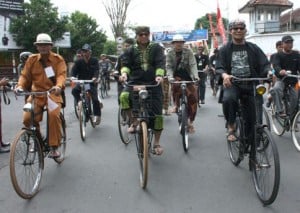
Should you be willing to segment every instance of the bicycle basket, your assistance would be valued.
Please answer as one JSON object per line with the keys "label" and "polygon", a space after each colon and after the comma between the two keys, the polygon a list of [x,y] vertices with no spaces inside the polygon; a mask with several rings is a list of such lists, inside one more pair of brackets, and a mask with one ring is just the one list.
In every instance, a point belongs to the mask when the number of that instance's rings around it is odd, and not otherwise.
{"label": "bicycle basket", "polygon": [[136,117],[140,117],[141,111],[143,107],[142,108],[142,104],[147,110],[149,115],[152,115],[152,92],[151,90],[147,90],[148,92],[148,97],[144,100],[141,99],[139,95],[139,91],[134,91],[132,92],[132,96],[131,100],[133,116]]}

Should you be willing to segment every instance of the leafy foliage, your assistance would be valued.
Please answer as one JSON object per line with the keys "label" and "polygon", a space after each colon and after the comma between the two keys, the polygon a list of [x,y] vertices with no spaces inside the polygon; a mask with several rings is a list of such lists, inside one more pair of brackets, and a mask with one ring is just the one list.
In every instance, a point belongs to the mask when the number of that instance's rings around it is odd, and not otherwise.
{"label": "leafy foliage", "polygon": [[80,11],[76,11],[70,15],[70,21],[67,25],[68,32],[69,30],[71,34],[72,53],[75,54],[77,49],[79,49],[86,43],[90,44],[92,48],[92,51],[94,56],[98,56],[102,53],[104,49],[104,45],[107,39],[107,36],[103,33],[102,29],[98,30],[99,26],[97,24],[96,20],[88,16],[87,14],[79,12]]}
{"label": "leafy foliage", "polygon": [[27,50],[34,52],[35,48],[33,44],[36,38],[37,34],[42,33],[46,33],[50,35],[53,41],[62,38],[63,33],[66,32],[66,24],[68,21],[68,17],[59,17],[58,11],[49,0],[31,0],[30,3],[23,3],[24,11],[24,15],[16,16],[11,19],[10,29],[10,33],[14,34],[14,40],[18,46],[23,46]]}

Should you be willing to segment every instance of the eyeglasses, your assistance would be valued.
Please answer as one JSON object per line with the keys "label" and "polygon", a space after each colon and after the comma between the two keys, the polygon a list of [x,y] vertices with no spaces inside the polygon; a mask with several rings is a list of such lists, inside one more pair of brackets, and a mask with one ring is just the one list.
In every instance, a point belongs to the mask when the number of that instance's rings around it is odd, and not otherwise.
{"label": "eyeglasses", "polygon": [[236,31],[238,30],[242,31],[246,29],[243,27],[234,27],[236,28],[231,28]]}
{"label": "eyeglasses", "polygon": [[140,37],[145,36],[149,36],[149,33],[142,33],[138,34]]}

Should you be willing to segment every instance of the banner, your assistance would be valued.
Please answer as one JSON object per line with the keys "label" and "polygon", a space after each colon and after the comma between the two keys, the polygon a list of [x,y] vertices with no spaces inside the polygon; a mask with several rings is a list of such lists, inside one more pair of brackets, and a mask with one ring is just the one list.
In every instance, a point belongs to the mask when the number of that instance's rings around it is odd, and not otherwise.
{"label": "banner", "polygon": [[172,31],[154,32],[152,34],[152,41],[155,42],[171,42],[173,38],[174,35],[178,35],[179,34],[183,36],[185,40],[186,41],[190,41],[207,40],[208,38],[208,30],[206,29],[202,29],[200,30],[182,31]]}
{"label": "banner", "polygon": [[218,42],[215,34],[215,30],[213,25],[212,20],[211,14],[208,14],[210,27],[212,35],[212,42],[213,40],[212,44],[213,48],[218,48]]}
{"label": "banner", "polygon": [[225,30],[222,18],[220,9],[218,0],[217,2],[217,26],[219,33],[220,34],[223,41],[223,43],[224,45],[227,41],[225,33]]}

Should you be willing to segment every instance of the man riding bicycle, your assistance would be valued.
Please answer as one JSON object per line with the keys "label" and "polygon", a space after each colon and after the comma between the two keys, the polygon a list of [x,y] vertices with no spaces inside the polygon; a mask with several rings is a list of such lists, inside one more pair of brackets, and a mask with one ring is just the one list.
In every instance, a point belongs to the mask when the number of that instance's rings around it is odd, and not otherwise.
{"label": "man riding bicycle", "polygon": [[107,58],[106,54],[101,54],[100,58],[99,63],[100,74],[104,76],[107,82],[108,88],[106,89],[110,90],[110,73],[112,69],[112,65],[110,60]]}
{"label": "man riding bicycle", "polygon": [[[65,85],[67,69],[65,61],[61,56],[52,52],[53,43],[51,38],[48,34],[42,33],[37,35],[35,45],[39,53],[37,54],[32,54],[27,60],[19,78],[15,91],[18,92],[24,90],[29,90],[34,92],[38,91],[42,92],[43,91],[54,90],[50,95],[50,99],[54,101],[58,106],[53,111],[48,110],[49,116],[49,143],[51,150],[48,156],[53,158],[61,156],[57,149],[61,140],[61,127],[60,112],[63,101],[61,95],[61,90]],[[43,96],[36,97],[35,116],[35,124],[39,130],[39,123],[42,119],[44,106],[47,104],[47,97]],[[27,127],[29,127],[32,113],[23,111],[23,124]],[[30,97],[25,101],[31,103],[32,98]],[[42,138],[41,133],[38,137]]]}
{"label": "man riding bicycle", "polygon": [[[197,75],[197,71],[196,60],[194,56],[192,51],[188,48],[184,47],[185,40],[182,35],[174,35],[172,40],[173,48],[167,53],[166,60],[166,69],[168,76],[172,77],[177,81],[191,81],[195,79]],[[191,134],[195,132],[193,124],[197,111],[197,91],[196,86],[192,84],[188,84],[187,87],[188,114],[189,121],[188,126],[188,130]],[[172,89],[173,97],[175,104],[174,112],[177,112],[179,107],[179,101],[181,94],[181,89],[179,84],[173,84]]]}
{"label": "man riding bicycle", "polygon": [[[272,61],[272,65],[275,71],[275,74],[277,78],[276,83],[270,91],[270,93],[274,102],[275,106],[276,113],[278,113],[280,117],[285,117],[288,112],[293,113],[297,105],[298,96],[298,92],[295,88],[295,84],[299,81],[295,78],[286,78],[285,80],[281,80],[288,74],[287,71],[291,71],[291,73],[289,74],[298,75],[300,71],[300,55],[298,51],[293,50],[293,43],[294,39],[290,35],[282,36],[282,42],[283,50],[275,55]],[[283,108],[282,99],[284,95],[284,88],[289,85],[291,85],[289,92],[290,94],[290,107],[286,113]]]}
{"label": "man riding bicycle", "polygon": [[[121,74],[120,81],[128,81],[129,84],[154,84],[162,82],[165,68],[165,57],[163,49],[159,44],[150,42],[150,28],[146,26],[140,26],[136,28],[136,44],[125,50],[125,51],[121,58]],[[160,138],[163,127],[162,104],[163,98],[161,85],[147,89],[151,90],[153,102],[151,110],[154,114],[154,119],[150,119],[150,126],[154,131],[154,144],[153,148],[155,154],[160,155],[163,153],[163,149],[160,145]],[[130,100],[131,92],[130,88],[125,88],[123,92],[120,95],[120,104],[122,108],[127,111],[129,117],[132,117],[131,105]],[[128,132],[133,133],[137,124],[135,120],[131,118],[132,122],[132,126],[128,130]]]}
{"label": "man riding bicycle", "polygon": [[226,126],[228,129],[228,134],[227,141],[233,141],[237,140],[235,133],[236,127],[235,123],[237,110],[238,110],[238,101],[241,100],[243,108],[242,111],[246,121],[246,134],[252,133],[255,120],[254,101],[256,101],[260,107],[259,116],[261,121],[262,107],[263,100],[262,96],[258,96],[257,100],[254,100],[248,97],[253,96],[253,91],[251,86],[246,83],[234,84],[231,81],[233,76],[241,78],[262,77],[266,77],[270,68],[269,61],[263,52],[257,45],[245,40],[245,36],[247,31],[245,22],[242,20],[235,20],[230,22],[229,27],[230,33],[232,36],[232,41],[220,48],[219,54],[216,63],[216,71],[221,74],[223,81],[223,111],[226,121]]}
{"label": "man riding bicycle", "polygon": [[[90,86],[90,90],[92,97],[93,107],[94,117],[93,122],[97,125],[99,125],[101,121],[101,109],[100,104],[101,104],[98,98],[98,94],[97,90],[96,81],[98,79],[99,71],[99,66],[97,58],[91,56],[91,54],[92,50],[90,45],[88,44],[84,44],[82,48],[82,58],[75,61],[75,63],[73,67],[72,68],[72,75],[71,79],[76,78],[80,80],[94,80],[95,83],[91,83]],[[80,104],[82,103],[78,103],[80,99],[81,86],[78,83],[72,90],[72,94],[74,97],[76,101],[76,103]]]}

